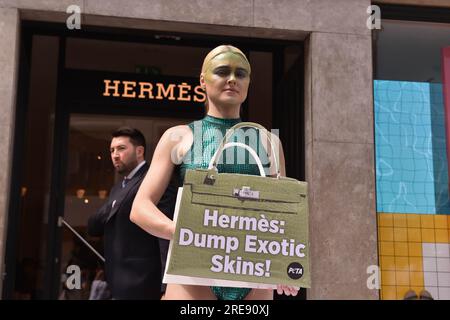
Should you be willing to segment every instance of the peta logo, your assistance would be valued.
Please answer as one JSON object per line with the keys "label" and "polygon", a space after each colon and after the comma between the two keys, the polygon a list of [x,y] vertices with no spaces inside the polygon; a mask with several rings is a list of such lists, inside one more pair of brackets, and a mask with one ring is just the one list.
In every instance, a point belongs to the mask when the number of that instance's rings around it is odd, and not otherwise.
{"label": "peta logo", "polygon": [[295,280],[300,279],[303,275],[304,270],[302,265],[301,264],[297,262],[290,263],[287,269],[287,273],[290,278]]}

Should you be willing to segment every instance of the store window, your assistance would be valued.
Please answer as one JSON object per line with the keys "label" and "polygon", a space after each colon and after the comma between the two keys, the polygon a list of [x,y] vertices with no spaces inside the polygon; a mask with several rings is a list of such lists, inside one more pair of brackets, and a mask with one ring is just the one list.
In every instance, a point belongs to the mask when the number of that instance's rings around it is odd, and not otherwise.
{"label": "store window", "polygon": [[450,84],[443,82],[443,52],[450,47],[450,24],[399,20],[382,20],[382,29],[374,32],[374,112],[377,206],[379,254],[381,271],[381,299],[401,299],[415,291],[418,295],[425,290],[435,299],[450,299],[450,243],[449,239],[450,223],[450,209],[444,92]]}

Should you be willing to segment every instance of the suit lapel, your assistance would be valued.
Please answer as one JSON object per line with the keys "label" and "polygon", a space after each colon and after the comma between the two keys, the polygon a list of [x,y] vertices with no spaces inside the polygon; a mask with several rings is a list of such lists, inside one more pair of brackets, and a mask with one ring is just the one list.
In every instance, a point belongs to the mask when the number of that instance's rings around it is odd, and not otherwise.
{"label": "suit lapel", "polygon": [[[136,173],[127,184],[124,189],[121,186],[122,181],[118,183],[118,189],[114,196],[115,197],[112,203],[112,207],[109,215],[106,221],[107,222],[118,212],[123,204],[130,195],[133,190],[135,190],[134,186],[142,180],[146,173],[149,167],[149,166],[146,162]],[[134,197],[136,195],[133,195],[133,199]]]}

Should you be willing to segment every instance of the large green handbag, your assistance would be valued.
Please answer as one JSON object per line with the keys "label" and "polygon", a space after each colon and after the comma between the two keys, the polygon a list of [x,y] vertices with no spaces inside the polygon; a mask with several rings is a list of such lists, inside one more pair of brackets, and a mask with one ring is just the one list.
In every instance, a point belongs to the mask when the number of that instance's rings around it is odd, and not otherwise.
{"label": "large green handbag", "polygon": [[[291,285],[310,288],[310,266],[309,259],[307,183],[291,178],[281,177],[277,157],[273,157],[276,171],[276,177],[266,177],[260,160],[254,150],[247,145],[237,142],[227,142],[235,130],[244,127],[255,127],[266,136],[274,156],[274,143],[264,127],[250,122],[243,122],[234,126],[228,131],[211,160],[208,169],[187,170],[183,187],[179,192],[175,211],[176,231],[170,245],[168,261],[164,279],[164,283],[172,283],[257,288],[273,288],[278,284]],[[242,174],[218,173],[217,163],[223,150],[230,147],[241,147],[247,149],[257,163],[261,176]]]}

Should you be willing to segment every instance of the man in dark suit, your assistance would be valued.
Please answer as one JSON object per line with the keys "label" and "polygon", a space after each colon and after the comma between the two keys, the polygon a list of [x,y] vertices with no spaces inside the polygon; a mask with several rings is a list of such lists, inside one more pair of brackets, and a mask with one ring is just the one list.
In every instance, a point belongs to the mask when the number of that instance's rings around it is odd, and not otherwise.
{"label": "man in dark suit", "polygon": [[141,183],[149,167],[145,160],[145,138],[139,130],[126,127],[122,127],[113,132],[110,148],[112,162],[117,172],[125,178],[114,185],[106,202],[95,214],[90,217],[88,224],[88,233],[93,236],[99,236],[104,235],[104,245],[106,280],[110,288],[113,299],[161,299],[161,262],[158,238],[148,233],[130,221],[129,217],[133,201]]}

